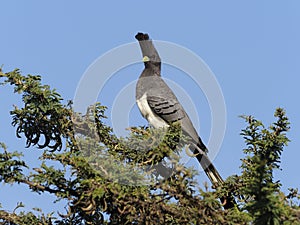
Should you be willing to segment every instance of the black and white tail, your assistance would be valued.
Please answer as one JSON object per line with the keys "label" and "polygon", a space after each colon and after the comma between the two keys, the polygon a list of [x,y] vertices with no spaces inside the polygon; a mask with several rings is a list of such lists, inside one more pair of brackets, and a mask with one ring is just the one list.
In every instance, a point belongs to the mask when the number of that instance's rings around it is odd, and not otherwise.
{"label": "black and white tail", "polygon": [[[224,181],[219,173],[213,164],[208,157],[206,153],[207,152],[202,151],[197,145],[193,145],[191,148],[191,149],[196,155],[196,157],[201,166],[205,172],[207,176],[215,188],[222,185],[224,182]],[[227,196],[221,197],[220,199],[225,209],[233,208],[236,204],[231,194],[230,194]]]}

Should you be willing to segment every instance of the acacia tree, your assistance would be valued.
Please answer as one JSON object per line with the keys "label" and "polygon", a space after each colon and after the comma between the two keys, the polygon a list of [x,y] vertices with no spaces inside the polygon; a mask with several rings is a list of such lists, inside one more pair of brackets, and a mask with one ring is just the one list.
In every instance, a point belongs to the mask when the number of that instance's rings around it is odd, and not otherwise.
{"label": "acacia tree", "polygon": [[[126,138],[117,138],[110,127],[106,125],[105,107],[98,103],[88,109],[85,115],[80,114],[73,111],[71,102],[65,102],[55,90],[41,83],[41,77],[31,75],[23,76],[18,69],[4,73],[0,71],[2,85],[12,85],[15,93],[22,95],[23,106],[15,107],[10,111],[17,138],[26,138],[26,148],[35,148],[40,154],[40,167],[29,165],[23,157],[22,152],[28,149],[11,152],[2,141],[0,145],[0,182],[7,184],[24,184],[33,192],[38,194],[51,193],[58,201],[65,200],[68,211],[59,213],[36,211],[26,213],[21,209],[22,205],[16,205],[16,210],[0,209],[0,224],[61,224],[181,224],[300,224],[300,210],[296,200],[299,196],[296,189],[291,189],[287,195],[280,191],[281,183],[273,178],[273,171],[280,168],[280,155],[289,141],[285,134],[289,129],[289,122],[283,109],[277,109],[275,113],[276,121],[267,129],[260,121],[251,116],[242,116],[248,125],[241,131],[241,135],[245,140],[246,146],[244,150],[245,156],[241,164],[241,175],[231,175],[223,185],[214,190],[201,188],[195,179],[196,171],[186,167],[178,161],[178,155],[173,153],[184,149],[184,139],[177,124],[172,125],[162,138],[160,131],[144,127],[132,127],[130,136]],[[229,193],[233,195],[237,203],[235,208],[224,210],[218,198]],[[57,166],[53,166],[48,162],[55,162]],[[30,170],[30,174],[24,172]]]}

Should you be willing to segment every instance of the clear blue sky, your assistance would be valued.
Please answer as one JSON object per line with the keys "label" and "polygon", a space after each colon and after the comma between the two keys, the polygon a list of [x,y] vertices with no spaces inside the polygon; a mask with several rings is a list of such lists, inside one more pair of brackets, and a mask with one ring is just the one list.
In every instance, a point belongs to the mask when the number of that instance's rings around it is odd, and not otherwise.
{"label": "clear blue sky", "polygon": [[[284,107],[291,122],[291,130],[288,135],[291,142],[282,155],[282,171],[276,173],[276,179],[282,180],[284,191],[289,187],[300,187],[297,174],[300,169],[300,138],[300,107],[298,102],[300,94],[299,86],[300,80],[300,32],[299,28],[300,14],[300,2],[296,0],[290,1],[237,1],[192,1],[177,3],[173,1],[104,1],[58,1],[22,1],[10,0],[1,3],[0,64],[4,64],[4,71],[20,68],[24,74],[41,74],[44,82],[56,88],[66,100],[73,99],[78,82],[86,69],[95,59],[111,49],[123,44],[135,41],[133,36],[139,31],[148,32],[153,39],[173,42],[186,47],[201,57],[213,71],[223,91],[227,110],[227,128],[222,148],[214,161],[221,173],[225,177],[239,172],[240,160],[243,156],[242,151],[244,144],[239,134],[245,123],[238,116],[242,114],[252,114],[267,124],[274,121],[273,114],[276,107]],[[10,150],[24,151],[27,159],[34,163],[37,152],[33,149],[25,150],[23,140],[16,140],[14,128],[9,127],[11,120],[9,113],[13,104],[19,104],[20,98],[12,93],[11,88],[0,88],[0,140],[6,143]],[[30,207],[39,206],[52,210],[57,208],[42,198],[29,194],[25,187],[1,185],[0,198],[5,208],[12,210],[19,198],[24,198],[24,203]],[[210,115],[205,99],[195,99],[197,95],[187,88],[200,113],[201,135],[206,143],[210,132]],[[119,71],[118,75],[129,82],[137,78],[142,68],[142,64]],[[137,112],[133,110],[132,124],[146,123]],[[172,80],[172,75],[167,71],[179,72],[164,66],[165,77]],[[110,100],[104,96],[101,100],[109,106]],[[47,200],[52,198],[47,195]]]}

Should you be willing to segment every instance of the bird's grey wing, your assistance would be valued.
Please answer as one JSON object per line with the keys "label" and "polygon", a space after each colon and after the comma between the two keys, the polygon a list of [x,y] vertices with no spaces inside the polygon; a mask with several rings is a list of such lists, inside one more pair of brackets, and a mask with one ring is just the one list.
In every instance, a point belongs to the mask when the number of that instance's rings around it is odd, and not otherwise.
{"label": "bird's grey wing", "polygon": [[202,141],[194,127],[189,117],[184,110],[180,104],[177,100],[178,99],[168,99],[161,97],[150,95],[151,96],[147,96],[147,98],[148,104],[152,111],[169,124],[178,121],[180,122],[182,129],[183,132],[187,135],[191,137],[193,143],[195,143],[202,151],[207,152],[207,148]]}
{"label": "bird's grey wing", "polygon": [[147,95],[147,101],[152,111],[169,124],[170,124],[177,121],[182,119],[185,117],[185,113],[180,104],[178,101],[170,100],[159,96]]}

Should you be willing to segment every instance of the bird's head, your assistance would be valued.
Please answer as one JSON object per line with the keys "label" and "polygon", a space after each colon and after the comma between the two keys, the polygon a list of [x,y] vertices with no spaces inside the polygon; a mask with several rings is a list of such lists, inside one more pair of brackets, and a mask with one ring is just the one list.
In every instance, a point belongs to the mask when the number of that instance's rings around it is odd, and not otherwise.
{"label": "bird's head", "polygon": [[152,40],[150,40],[149,35],[145,33],[140,33],[139,31],[135,37],[139,42],[142,52],[143,56],[143,60],[145,67],[148,71],[152,71],[152,73],[146,73],[148,74],[159,75],[160,77],[161,64],[161,60],[158,53],[153,45]]}

